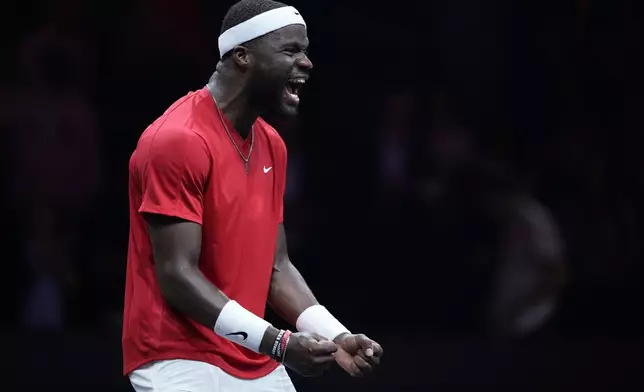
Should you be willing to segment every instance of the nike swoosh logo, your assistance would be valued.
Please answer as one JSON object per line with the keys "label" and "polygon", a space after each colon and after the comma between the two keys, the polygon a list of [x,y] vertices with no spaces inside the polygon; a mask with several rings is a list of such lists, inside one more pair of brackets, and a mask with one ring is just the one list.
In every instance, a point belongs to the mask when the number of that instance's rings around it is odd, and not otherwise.
{"label": "nike swoosh logo", "polygon": [[265,165],[263,169],[265,174],[269,172],[272,168],[273,167],[268,167],[268,169]]}
{"label": "nike swoosh logo", "polygon": [[227,334],[225,335],[228,336],[241,336],[244,341],[248,338],[248,334],[245,332],[241,332],[241,331],[239,332],[235,332]]}

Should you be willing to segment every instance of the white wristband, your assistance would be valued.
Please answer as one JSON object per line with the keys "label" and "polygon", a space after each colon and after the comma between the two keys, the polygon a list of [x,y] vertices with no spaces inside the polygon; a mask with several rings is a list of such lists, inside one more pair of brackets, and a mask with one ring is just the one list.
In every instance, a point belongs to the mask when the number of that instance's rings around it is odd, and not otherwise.
{"label": "white wristband", "polygon": [[348,329],[341,324],[323,305],[313,305],[302,312],[296,322],[296,326],[299,331],[312,333],[316,333],[330,340],[334,339],[342,333],[350,333]]}
{"label": "white wristband", "polygon": [[237,344],[259,353],[259,348],[265,332],[271,324],[247,310],[234,300],[230,300],[223,308],[216,322],[214,330],[216,334]]}

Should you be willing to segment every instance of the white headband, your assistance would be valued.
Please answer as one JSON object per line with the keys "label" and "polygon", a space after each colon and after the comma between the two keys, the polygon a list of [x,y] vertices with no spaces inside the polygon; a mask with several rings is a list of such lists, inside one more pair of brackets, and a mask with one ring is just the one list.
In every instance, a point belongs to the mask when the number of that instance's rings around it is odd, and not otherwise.
{"label": "white headband", "polygon": [[287,6],[270,10],[253,17],[225,31],[219,36],[218,43],[220,55],[222,56],[231,50],[236,46],[289,25],[298,24],[306,26],[305,22],[300,14],[294,7]]}

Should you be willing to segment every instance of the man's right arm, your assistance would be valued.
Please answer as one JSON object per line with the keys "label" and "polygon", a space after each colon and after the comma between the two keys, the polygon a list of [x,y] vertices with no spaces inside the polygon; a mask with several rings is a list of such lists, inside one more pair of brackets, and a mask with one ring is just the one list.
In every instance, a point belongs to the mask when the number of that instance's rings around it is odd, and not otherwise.
{"label": "man's right arm", "polygon": [[148,223],[156,270],[156,274],[163,297],[171,305],[189,317],[208,327],[213,328],[221,310],[229,300],[224,293],[208,282],[198,269],[198,265],[201,243],[201,225],[173,217],[149,214],[145,216]]}
{"label": "man's right arm", "polygon": [[[226,295],[203,276],[198,267],[201,245],[201,225],[177,218],[155,214],[147,214],[146,219],[149,225],[150,236],[153,248],[157,279],[164,299],[173,307],[188,317],[209,328],[214,330],[218,318],[223,308],[230,300]],[[260,346],[260,351],[266,354],[270,353],[273,343],[277,337],[279,330],[269,325]]]}

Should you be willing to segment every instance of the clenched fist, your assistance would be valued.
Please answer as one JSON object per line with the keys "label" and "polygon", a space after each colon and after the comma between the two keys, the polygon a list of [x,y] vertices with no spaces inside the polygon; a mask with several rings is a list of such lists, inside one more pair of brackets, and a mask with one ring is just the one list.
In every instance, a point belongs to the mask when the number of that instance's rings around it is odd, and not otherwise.
{"label": "clenched fist", "polygon": [[378,365],[383,354],[383,349],[378,343],[368,338],[362,334],[343,334],[334,339],[335,344],[339,347],[335,355],[335,362],[353,377],[359,377],[367,374],[373,371],[374,367]]}

